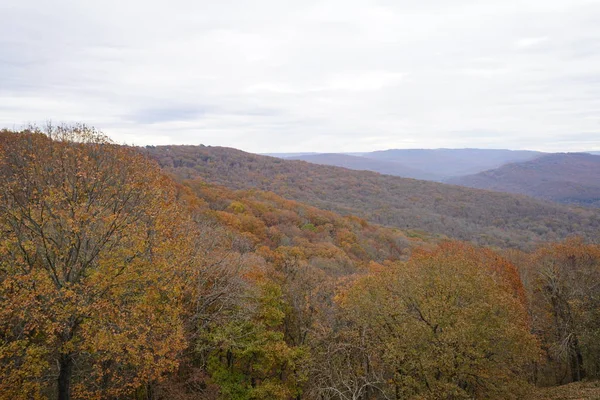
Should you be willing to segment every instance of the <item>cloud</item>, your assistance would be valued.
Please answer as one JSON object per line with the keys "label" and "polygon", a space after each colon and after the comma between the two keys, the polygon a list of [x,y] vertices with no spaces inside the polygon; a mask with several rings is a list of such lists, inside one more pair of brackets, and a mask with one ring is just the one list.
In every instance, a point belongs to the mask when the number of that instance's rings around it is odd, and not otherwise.
{"label": "cloud", "polygon": [[150,124],[175,121],[186,121],[201,118],[206,114],[207,110],[199,107],[172,106],[170,107],[164,107],[144,108],[136,111],[132,114],[129,117],[131,121],[140,124]]}
{"label": "cloud", "polygon": [[528,37],[519,39],[515,42],[515,46],[518,48],[528,48],[537,46],[547,41],[548,41],[548,37]]}
{"label": "cloud", "polygon": [[140,144],[188,143],[232,146],[255,152],[300,151],[362,151],[398,147],[498,147],[567,150],[600,147],[600,30],[595,17],[600,13],[600,3],[588,0],[524,0],[520,2],[451,0],[309,0],[301,2],[222,0],[125,1],[23,0],[0,3],[0,101],[0,126],[14,127],[24,123],[45,121],[86,122],[100,128],[116,140]]}
{"label": "cloud", "polygon": [[379,90],[396,84],[400,82],[404,76],[403,73],[383,71],[364,71],[360,72],[343,72],[332,77],[327,83],[324,89],[334,91],[358,91],[356,92]]}

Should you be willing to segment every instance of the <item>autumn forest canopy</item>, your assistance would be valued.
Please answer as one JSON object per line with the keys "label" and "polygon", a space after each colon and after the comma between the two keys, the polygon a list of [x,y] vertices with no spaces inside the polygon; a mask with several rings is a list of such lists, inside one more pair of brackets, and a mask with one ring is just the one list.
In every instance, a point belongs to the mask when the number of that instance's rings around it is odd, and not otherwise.
{"label": "autumn forest canopy", "polygon": [[516,399],[539,398],[546,388],[600,379],[600,211],[550,203],[519,195],[506,194],[253,155],[230,149],[190,146],[129,147],[115,144],[100,132],[83,124],[0,131],[0,399],[173,399],[252,400]]}

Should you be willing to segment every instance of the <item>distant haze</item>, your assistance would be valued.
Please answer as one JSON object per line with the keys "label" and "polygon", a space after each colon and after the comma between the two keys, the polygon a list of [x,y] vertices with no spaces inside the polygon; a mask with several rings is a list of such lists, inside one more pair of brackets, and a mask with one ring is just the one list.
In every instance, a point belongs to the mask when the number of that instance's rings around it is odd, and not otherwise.
{"label": "distant haze", "polygon": [[317,164],[332,165],[357,170],[368,170],[385,174],[425,180],[443,181],[449,178],[475,173],[502,166],[507,163],[531,160],[543,154],[539,152],[483,149],[408,149],[402,150],[397,149],[364,153],[359,156],[343,154],[319,154],[289,155],[282,158],[301,160]]}
{"label": "distant haze", "polygon": [[291,2],[271,0],[224,0],[122,1],[23,0],[0,2],[0,127],[14,128],[30,122],[83,122],[96,126],[118,142],[138,144],[202,144],[233,147],[257,153],[280,152],[366,152],[385,149],[428,148],[503,148],[545,151],[600,151],[600,2],[596,0],[496,0],[482,1],[452,0],[312,0]]}

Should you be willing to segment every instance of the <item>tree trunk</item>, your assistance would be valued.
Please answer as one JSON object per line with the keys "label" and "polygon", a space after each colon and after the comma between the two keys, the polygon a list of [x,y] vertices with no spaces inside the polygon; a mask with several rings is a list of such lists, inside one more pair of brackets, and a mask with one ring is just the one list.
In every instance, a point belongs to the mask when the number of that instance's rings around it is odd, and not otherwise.
{"label": "tree trunk", "polygon": [[59,365],[58,390],[58,400],[70,400],[70,385],[72,376],[73,368],[73,362],[72,358],[70,354],[61,354],[59,360]]}
{"label": "tree trunk", "polygon": [[572,381],[576,382],[580,381],[585,378],[586,374],[583,368],[583,359],[578,341],[578,337],[574,335],[572,341],[571,365],[571,369]]}

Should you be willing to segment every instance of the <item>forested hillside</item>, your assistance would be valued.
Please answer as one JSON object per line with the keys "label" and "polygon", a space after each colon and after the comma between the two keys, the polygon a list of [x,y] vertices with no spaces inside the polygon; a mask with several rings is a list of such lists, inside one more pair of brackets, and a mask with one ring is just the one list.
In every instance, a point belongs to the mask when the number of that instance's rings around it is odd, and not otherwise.
{"label": "forested hillside", "polygon": [[600,156],[583,153],[559,153],[542,156],[531,161],[509,164],[496,169],[454,179],[448,182],[465,186],[498,191],[523,194],[542,199],[568,204],[574,204],[584,206],[600,207]]}
{"label": "forested hillside", "polygon": [[314,347],[328,339],[335,322],[334,294],[353,275],[362,274],[408,258],[413,247],[431,248],[435,244],[408,237],[396,229],[379,227],[353,216],[344,217],[260,191],[233,191],[194,179],[177,184],[161,174],[156,165],[129,148],[112,145],[104,136],[83,126],[44,132],[0,132],[0,165],[2,173],[1,226],[6,235],[0,243],[0,398],[159,398],[288,399],[308,389],[307,381],[314,363]]}
{"label": "forested hillside", "polygon": [[[176,168],[167,173],[137,149],[116,145],[94,129],[81,125],[0,133],[0,399],[170,399],[257,400],[521,399],[552,392],[535,388],[600,378],[600,246],[577,239],[543,245],[528,253],[512,249],[495,251],[466,243],[374,224],[354,215],[343,216],[257,189],[232,190]],[[239,159],[226,161],[235,173]]]}
{"label": "forested hillside", "polygon": [[576,233],[595,240],[600,227],[600,212],[592,210],[570,208],[522,196],[473,189],[431,182],[388,176],[366,171],[352,171],[336,167],[311,164],[303,162],[256,155],[229,148],[198,146],[151,146],[143,150],[157,160],[164,169],[181,178],[198,178],[234,189],[257,189],[275,192],[281,196],[344,214],[355,214],[371,222],[411,231],[421,231],[481,244],[526,248],[538,242],[560,240]]}

